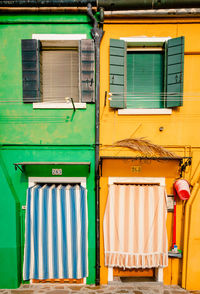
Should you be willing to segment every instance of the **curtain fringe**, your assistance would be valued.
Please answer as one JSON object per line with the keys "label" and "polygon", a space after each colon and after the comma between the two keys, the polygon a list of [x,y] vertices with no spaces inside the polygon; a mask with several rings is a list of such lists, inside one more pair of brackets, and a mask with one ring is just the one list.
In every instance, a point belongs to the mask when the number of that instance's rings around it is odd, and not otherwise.
{"label": "curtain fringe", "polygon": [[[168,254],[166,253],[146,253],[141,254],[137,253],[107,253],[109,252],[105,253],[105,265],[111,267],[118,267],[131,269],[134,268],[148,268],[161,267],[163,268],[168,266]],[[135,262],[133,264],[133,260],[134,258]],[[131,266],[128,264],[132,264]]]}

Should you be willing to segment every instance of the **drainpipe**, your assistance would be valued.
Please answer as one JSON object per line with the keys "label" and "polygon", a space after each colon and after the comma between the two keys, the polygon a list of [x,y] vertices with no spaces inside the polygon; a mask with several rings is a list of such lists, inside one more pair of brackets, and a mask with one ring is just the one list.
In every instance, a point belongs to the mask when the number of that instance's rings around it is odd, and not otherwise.
{"label": "drainpipe", "polygon": [[132,9],[136,10],[139,9],[155,9],[176,8],[199,8],[200,6],[200,1],[198,0],[125,0],[97,0],[97,6],[100,7],[104,8],[106,10],[125,10]]}
{"label": "drainpipe", "polygon": [[98,23],[92,12],[92,6],[90,2],[87,6],[88,8],[88,12],[87,10],[88,15],[91,19],[93,22],[93,28],[91,29],[91,33],[93,40],[94,38],[95,50],[96,70],[95,75],[96,83],[95,98],[96,96],[95,111],[95,194],[96,214],[96,285],[100,285],[100,228],[99,197],[99,189],[100,191],[99,182],[99,178],[100,180],[99,173],[99,115],[100,81],[100,43],[104,33],[103,28],[98,26]]}
{"label": "drainpipe", "polygon": [[200,7],[200,0],[125,0],[69,0],[0,0],[0,6],[5,7],[62,7],[66,6],[73,7],[86,7],[89,2],[92,6],[96,6],[96,4],[100,7],[104,8],[106,10],[112,10],[143,9],[151,9],[174,8],[196,8]]}
{"label": "drainpipe", "polygon": [[5,7],[65,7],[86,7],[88,3],[91,3],[91,5],[96,6],[96,0],[53,0],[1,0],[0,2],[0,6]]}
{"label": "drainpipe", "polygon": [[[87,11],[87,7],[1,7],[1,2],[0,4],[0,14],[4,14],[8,13],[9,14],[11,13],[16,14],[20,14],[24,13],[28,14],[37,13],[50,13],[57,14],[55,13],[69,14],[86,13]],[[96,7],[93,7],[92,9],[94,13],[95,12],[97,11]]]}
{"label": "drainpipe", "polygon": [[193,8],[187,9],[183,8],[181,9],[159,9],[139,10],[127,10],[109,11],[105,11],[104,14],[105,19],[110,17],[115,18],[145,18],[143,17],[150,18],[159,18],[163,17],[167,18],[172,17],[170,18],[177,17],[199,17],[200,13],[200,9],[198,8]]}

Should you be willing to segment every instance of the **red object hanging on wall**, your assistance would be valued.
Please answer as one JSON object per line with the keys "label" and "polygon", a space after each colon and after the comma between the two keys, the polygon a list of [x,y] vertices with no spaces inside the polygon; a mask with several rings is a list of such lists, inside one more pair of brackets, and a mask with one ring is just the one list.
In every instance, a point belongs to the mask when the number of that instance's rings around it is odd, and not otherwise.
{"label": "red object hanging on wall", "polygon": [[180,180],[175,181],[174,186],[174,212],[173,229],[173,236],[172,247],[173,249],[175,244],[176,246],[176,205],[177,195],[182,200],[188,200],[190,196],[190,191],[189,184],[186,180],[182,179],[178,179]]}
{"label": "red object hanging on wall", "polygon": [[190,191],[189,184],[186,180],[182,179],[178,179],[180,180],[175,181],[174,186],[175,191],[181,200],[188,200],[190,196]]}

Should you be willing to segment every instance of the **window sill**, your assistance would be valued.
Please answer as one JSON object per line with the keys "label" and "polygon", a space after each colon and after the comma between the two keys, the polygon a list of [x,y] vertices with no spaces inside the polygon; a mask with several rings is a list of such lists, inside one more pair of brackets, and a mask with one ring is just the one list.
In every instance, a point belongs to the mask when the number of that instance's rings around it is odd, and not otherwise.
{"label": "window sill", "polygon": [[168,115],[172,114],[172,109],[168,109],[167,108],[163,109],[119,109],[118,112],[119,115]]}
{"label": "window sill", "polygon": [[[48,103],[42,102],[44,103],[33,103],[33,109],[73,109],[73,107],[72,103]],[[86,103],[74,103],[75,107],[75,109],[86,109]]]}

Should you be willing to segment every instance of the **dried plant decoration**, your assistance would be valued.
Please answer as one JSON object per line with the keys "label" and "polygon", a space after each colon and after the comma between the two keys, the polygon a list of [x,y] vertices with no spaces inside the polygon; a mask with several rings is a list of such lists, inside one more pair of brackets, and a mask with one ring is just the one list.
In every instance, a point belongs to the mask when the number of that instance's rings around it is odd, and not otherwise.
{"label": "dried plant decoration", "polygon": [[175,154],[167,150],[159,145],[151,143],[150,141],[145,139],[146,138],[140,137],[142,138],[126,139],[115,142],[112,146],[115,147],[125,147],[130,149],[136,151],[140,152],[142,155],[153,157],[166,157],[175,158],[180,157]]}

